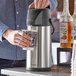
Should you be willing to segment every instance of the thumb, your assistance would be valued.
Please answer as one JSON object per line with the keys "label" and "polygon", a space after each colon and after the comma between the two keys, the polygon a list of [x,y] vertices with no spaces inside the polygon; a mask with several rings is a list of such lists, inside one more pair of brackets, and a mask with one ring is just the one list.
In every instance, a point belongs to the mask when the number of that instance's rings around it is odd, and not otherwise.
{"label": "thumb", "polygon": [[30,8],[34,8],[35,7],[34,2],[30,4],[29,7]]}

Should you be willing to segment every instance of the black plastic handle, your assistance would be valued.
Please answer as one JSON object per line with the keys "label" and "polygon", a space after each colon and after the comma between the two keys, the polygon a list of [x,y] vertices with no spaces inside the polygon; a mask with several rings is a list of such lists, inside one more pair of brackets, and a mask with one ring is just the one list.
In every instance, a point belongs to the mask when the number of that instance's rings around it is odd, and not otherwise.
{"label": "black plastic handle", "polygon": [[52,23],[51,19],[49,19],[50,25],[52,26],[53,30],[51,34],[53,34],[55,30],[55,29]]}

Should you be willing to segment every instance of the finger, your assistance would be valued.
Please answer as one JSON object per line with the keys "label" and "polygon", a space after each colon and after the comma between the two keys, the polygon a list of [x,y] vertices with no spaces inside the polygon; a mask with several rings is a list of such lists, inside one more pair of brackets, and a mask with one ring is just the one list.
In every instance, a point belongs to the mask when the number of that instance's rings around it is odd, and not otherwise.
{"label": "finger", "polygon": [[16,45],[22,48],[23,48],[27,47],[22,44],[20,44],[16,42],[15,41],[15,45]]}
{"label": "finger", "polygon": [[45,8],[49,6],[50,3],[49,0],[46,0],[45,4],[46,2],[45,7]]}
{"label": "finger", "polygon": [[22,41],[28,45],[31,45],[31,42],[22,36],[18,34],[17,34],[15,38],[15,40],[18,39]]}
{"label": "finger", "polygon": [[19,39],[15,39],[15,45],[17,45],[23,48],[31,46],[29,45],[28,44],[24,42]]}
{"label": "finger", "polygon": [[42,6],[43,0],[39,0],[38,3],[38,8],[41,8]]}
{"label": "finger", "polygon": [[42,2],[41,8],[46,8],[46,6],[47,0],[43,0],[43,4]]}
{"label": "finger", "polygon": [[25,38],[29,40],[31,40],[30,36],[29,36],[25,33],[21,31],[18,31],[18,35],[19,34]]}
{"label": "finger", "polygon": [[22,44],[20,44],[17,42],[15,42],[15,46],[16,45],[22,48],[23,48],[27,47]]}
{"label": "finger", "polygon": [[29,8],[34,8],[35,6],[34,1],[30,6],[29,4]]}
{"label": "finger", "polygon": [[40,0],[34,0],[35,8],[38,8],[38,1]]}

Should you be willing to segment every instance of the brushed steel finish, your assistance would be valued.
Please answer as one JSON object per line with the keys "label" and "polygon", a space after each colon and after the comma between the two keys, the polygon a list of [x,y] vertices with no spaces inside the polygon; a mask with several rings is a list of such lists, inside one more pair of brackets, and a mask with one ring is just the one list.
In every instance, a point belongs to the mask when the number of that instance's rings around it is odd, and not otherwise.
{"label": "brushed steel finish", "polygon": [[[37,36],[36,45],[34,49],[35,50],[27,50],[27,62],[26,67],[27,69],[32,68],[50,68],[51,66],[51,53],[52,55],[51,50],[51,27],[49,26],[37,26],[39,27],[35,26],[37,27],[33,26],[32,30],[36,30],[37,32]],[[32,27],[28,26],[28,30],[31,30],[31,28]]]}

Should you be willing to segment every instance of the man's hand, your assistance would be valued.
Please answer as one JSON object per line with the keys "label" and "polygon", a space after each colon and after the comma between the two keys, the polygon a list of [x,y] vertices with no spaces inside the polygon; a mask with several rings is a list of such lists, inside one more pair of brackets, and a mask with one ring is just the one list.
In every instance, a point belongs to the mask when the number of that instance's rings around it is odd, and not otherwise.
{"label": "man's hand", "polygon": [[46,8],[49,4],[49,0],[34,0],[34,2],[28,7],[31,8]]}
{"label": "man's hand", "polygon": [[8,40],[11,44],[19,46],[23,48],[27,47],[31,45],[31,42],[28,40],[31,40],[31,38],[23,32],[19,30],[17,31],[13,31],[15,30],[8,29],[3,35],[4,38]]}

